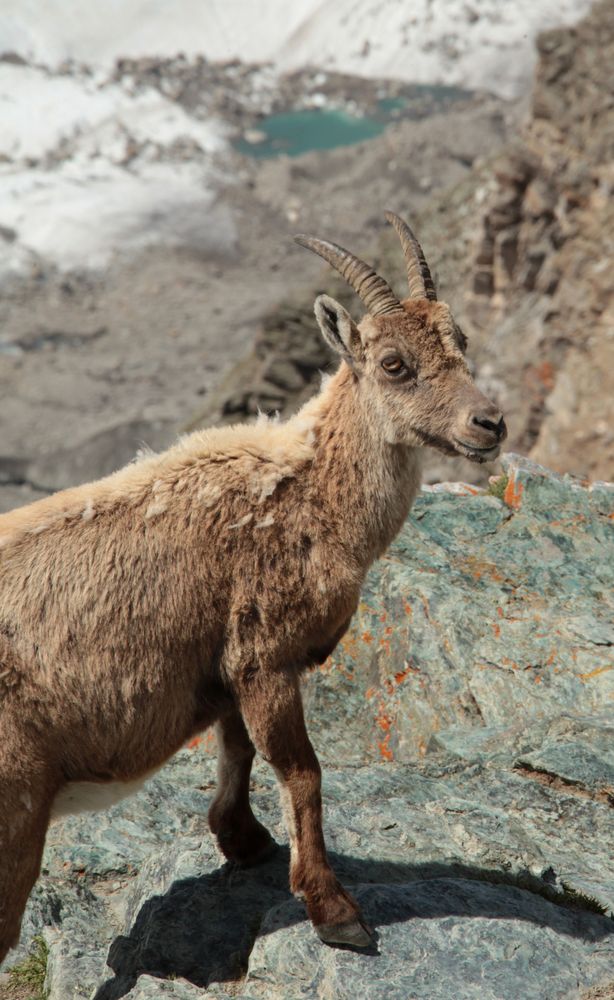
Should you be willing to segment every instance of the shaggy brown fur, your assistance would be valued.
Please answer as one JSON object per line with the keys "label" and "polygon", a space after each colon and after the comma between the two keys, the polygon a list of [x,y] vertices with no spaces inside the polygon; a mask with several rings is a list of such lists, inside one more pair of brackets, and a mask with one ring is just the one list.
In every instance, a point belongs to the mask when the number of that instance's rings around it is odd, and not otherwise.
{"label": "shaggy brown fur", "polygon": [[420,483],[420,448],[426,443],[481,459],[495,455],[504,430],[500,415],[473,385],[462,355],[459,333],[446,306],[423,299],[406,300],[402,315],[366,317],[358,329],[342,307],[324,295],[315,307],[324,334],[345,360],[323,391],[286,424],[274,422],[194,433],[162,455],[146,457],[100,482],[68,490],[0,518],[0,960],[17,941],[24,904],[39,871],[46,829],[53,809],[78,808],[84,783],[133,782],[163,764],[191,736],[216,723],[219,746],[219,789],[210,811],[210,824],[226,857],[243,862],[255,861],[272,846],[267,831],[255,820],[249,805],[249,775],[255,749],[271,764],[279,777],[291,841],[291,888],[304,898],[310,916],[324,940],[361,945],[370,943],[356,904],[338,883],[327,861],[321,825],[320,769],[304,725],[298,676],[306,666],[325,660],[349,625],[368,566],[385,549],[405,519]]}

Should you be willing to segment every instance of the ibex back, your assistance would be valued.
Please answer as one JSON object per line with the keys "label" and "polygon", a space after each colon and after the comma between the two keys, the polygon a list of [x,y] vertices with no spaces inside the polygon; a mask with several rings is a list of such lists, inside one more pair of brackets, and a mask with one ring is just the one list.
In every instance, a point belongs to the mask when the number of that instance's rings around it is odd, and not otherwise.
{"label": "ibex back", "polygon": [[370,267],[335,244],[301,236],[296,239],[335,266],[363,299],[367,312],[358,327],[344,308],[326,295],[317,298],[314,310],[324,338],[342,358],[338,371],[297,415],[284,424],[273,421],[194,433],[160,456],[145,457],[108,478],[64,492],[0,517],[0,960],[17,941],[23,909],[38,872],[50,815],[90,806],[107,782],[125,793],[197,733],[215,724],[219,748],[219,786],[209,812],[210,825],[226,858],[243,863],[256,862],[272,848],[271,838],[249,808],[249,775],[256,750],[273,766],[278,776],[291,844],[290,888],[303,899],[318,933],[326,942],[367,946],[371,939],[354,899],[341,887],[327,861],[321,823],[320,767],[305,728],[299,685],[302,670],[327,658],[349,626],[369,564],[387,547],[406,517],[420,483],[420,455],[425,444],[479,461],[496,457],[506,430],[501,414],[474,386],[463,356],[465,340],[446,305],[438,302],[424,256],[409,227],[389,212],[406,256],[410,296],[402,302]]}

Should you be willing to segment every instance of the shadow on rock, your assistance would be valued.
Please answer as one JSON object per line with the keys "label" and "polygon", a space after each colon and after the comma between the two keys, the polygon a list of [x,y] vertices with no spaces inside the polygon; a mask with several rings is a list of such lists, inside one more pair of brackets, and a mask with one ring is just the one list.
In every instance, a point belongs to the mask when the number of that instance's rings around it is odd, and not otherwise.
{"label": "shadow on rock", "polygon": [[[235,981],[245,973],[256,935],[295,925],[306,919],[304,906],[292,900],[288,886],[289,850],[281,846],[273,858],[254,868],[243,869],[227,864],[206,875],[176,881],[164,895],[151,897],[141,908],[129,935],[117,937],[111,946],[107,962],[116,975],[100,986],[93,1000],[118,1000],[128,994],[143,973],[166,979],[178,977],[204,988],[213,982]],[[614,933],[614,920],[591,910],[590,900],[560,893],[551,884],[526,872],[514,875],[475,867],[441,863],[413,865],[383,860],[361,859],[330,852],[330,861],[344,885],[371,887],[382,892],[359,892],[367,921],[374,927],[416,919],[462,917],[528,921],[592,943]],[[413,892],[390,893],[390,886],[410,887],[407,883],[419,883]],[[266,914],[274,908],[275,914],[263,923]]]}

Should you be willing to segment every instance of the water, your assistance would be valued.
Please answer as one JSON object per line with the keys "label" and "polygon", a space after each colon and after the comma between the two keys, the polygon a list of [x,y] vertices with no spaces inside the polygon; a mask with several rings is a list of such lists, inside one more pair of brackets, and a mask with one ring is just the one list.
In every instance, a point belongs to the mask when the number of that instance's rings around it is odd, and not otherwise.
{"label": "water", "polygon": [[234,142],[235,150],[256,158],[269,158],[284,154],[294,157],[313,150],[328,150],[361,142],[376,137],[386,128],[388,120],[353,116],[341,110],[324,110],[317,109],[275,114],[258,123],[257,130],[266,136],[260,143],[250,143],[242,138]]}
{"label": "water", "polygon": [[336,108],[324,108],[283,112],[271,115],[256,123],[254,132],[261,137],[259,141],[249,142],[244,136],[233,143],[235,149],[241,153],[257,159],[271,158],[283,154],[294,157],[313,150],[323,151],[359,143],[379,136],[391,122],[404,118],[420,118],[468,96],[468,92],[454,87],[434,85],[416,85],[408,89],[406,96],[383,97],[378,101],[374,114],[358,116]]}

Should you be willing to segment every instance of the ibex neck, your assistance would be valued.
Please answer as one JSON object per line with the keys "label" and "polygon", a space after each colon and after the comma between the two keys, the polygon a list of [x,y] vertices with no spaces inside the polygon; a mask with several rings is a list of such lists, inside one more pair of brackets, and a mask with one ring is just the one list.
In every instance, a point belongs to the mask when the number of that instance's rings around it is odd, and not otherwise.
{"label": "ibex neck", "polygon": [[312,469],[314,501],[323,505],[327,517],[333,515],[338,537],[346,546],[355,548],[355,556],[367,565],[382,553],[398,532],[408,513],[420,484],[421,474],[421,450],[401,445],[392,445],[385,441],[383,430],[353,374],[347,365],[343,364],[315,402],[319,411],[316,421],[317,446]]}

